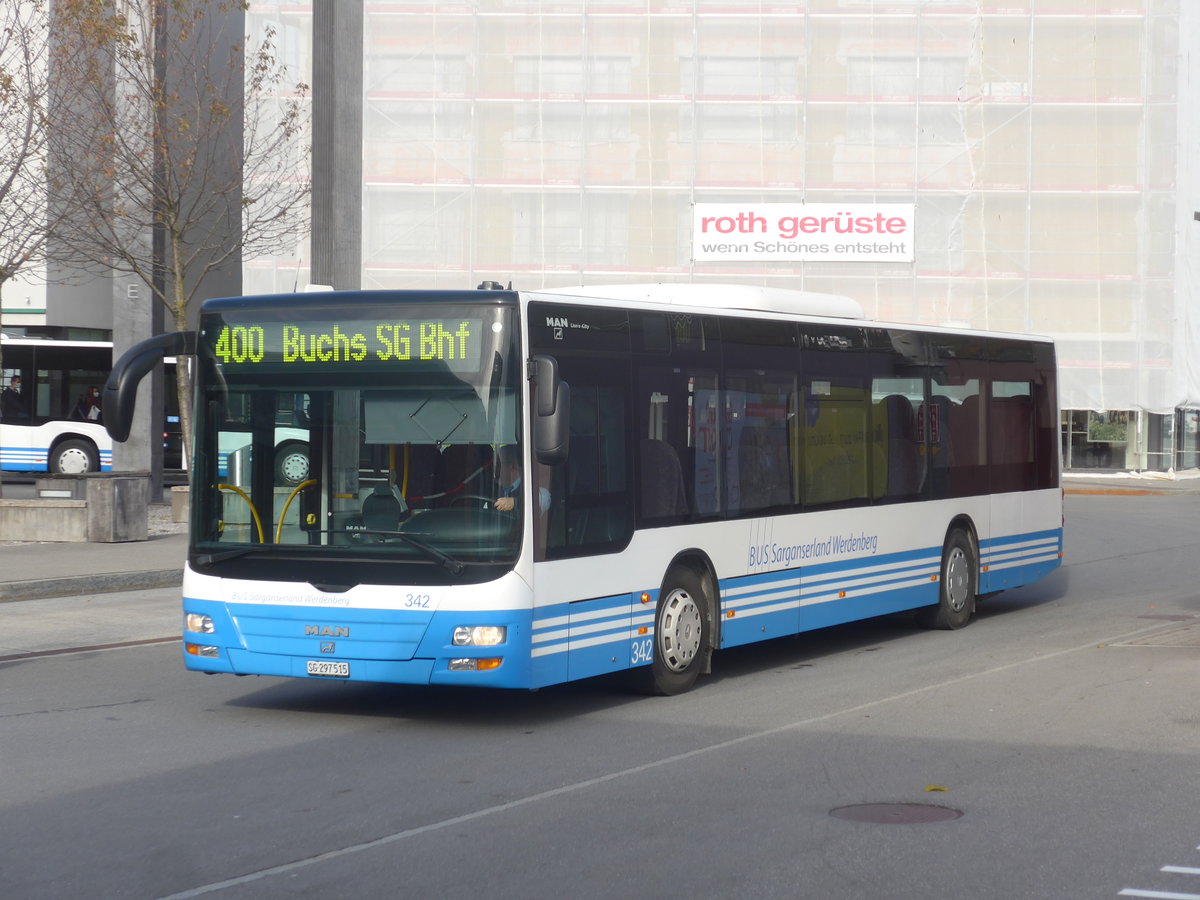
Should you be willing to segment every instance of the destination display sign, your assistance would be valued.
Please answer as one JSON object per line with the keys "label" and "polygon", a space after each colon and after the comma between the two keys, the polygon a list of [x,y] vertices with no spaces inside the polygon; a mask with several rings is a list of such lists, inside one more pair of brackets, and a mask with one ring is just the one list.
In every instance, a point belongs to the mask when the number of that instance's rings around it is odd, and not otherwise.
{"label": "destination display sign", "polygon": [[460,372],[477,367],[482,352],[483,320],[476,318],[423,318],[419,319],[273,322],[261,324],[212,324],[202,330],[203,339],[222,368],[251,369],[261,367],[275,370],[292,367],[309,370],[335,367],[340,370],[356,365],[440,363]]}

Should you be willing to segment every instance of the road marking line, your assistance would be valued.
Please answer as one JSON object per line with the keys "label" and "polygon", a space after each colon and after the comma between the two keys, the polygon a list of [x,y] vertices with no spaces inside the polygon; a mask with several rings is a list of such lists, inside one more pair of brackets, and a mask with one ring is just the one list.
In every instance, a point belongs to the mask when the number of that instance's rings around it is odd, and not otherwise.
{"label": "road marking line", "polygon": [[1125,889],[1120,892],[1119,896],[1146,898],[1150,898],[1150,900],[1200,900],[1200,894],[1140,890],[1134,889]]}

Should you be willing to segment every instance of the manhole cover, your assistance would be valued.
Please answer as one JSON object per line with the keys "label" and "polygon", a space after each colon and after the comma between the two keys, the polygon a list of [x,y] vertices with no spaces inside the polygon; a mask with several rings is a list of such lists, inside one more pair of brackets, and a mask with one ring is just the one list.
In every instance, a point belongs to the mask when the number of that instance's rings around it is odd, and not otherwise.
{"label": "manhole cover", "polygon": [[956,819],[964,815],[961,811],[947,807],[927,804],[911,803],[876,803],[846,806],[833,809],[830,813],[833,817],[856,822],[879,824],[926,824]]}

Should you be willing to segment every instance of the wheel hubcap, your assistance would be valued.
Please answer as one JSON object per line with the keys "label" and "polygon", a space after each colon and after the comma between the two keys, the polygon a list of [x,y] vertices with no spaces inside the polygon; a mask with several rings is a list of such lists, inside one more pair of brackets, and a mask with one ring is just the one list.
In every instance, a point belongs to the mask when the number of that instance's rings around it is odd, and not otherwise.
{"label": "wheel hubcap", "polygon": [[944,581],[947,600],[951,608],[955,611],[961,611],[967,604],[969,597],[970,571],[966,555],[961,548],[955,547],[948,556]]}
{"label": "wheel hubcap", "polygon": [[86,453],[76,449],[68,449],[59,456],[59,467],[61,472],[65,474],[84,474],[90,470],[90,461]]}
{"label": "wheel hubcap", "polygon": [[282,473],[287,481],[292,484],[298,484],[307,477],[309,468],[308,457],[301,453],[290,453],[283,459],[281,467]]}
{"label": "wheel hubcap", "polygon": [[702,631],[702,619],[699,607],[687,591],[677,588],[669,594],[663,605],[658,628],[658,641],[661,661],[670,671],[681,672],[689,666],[700,650]]}

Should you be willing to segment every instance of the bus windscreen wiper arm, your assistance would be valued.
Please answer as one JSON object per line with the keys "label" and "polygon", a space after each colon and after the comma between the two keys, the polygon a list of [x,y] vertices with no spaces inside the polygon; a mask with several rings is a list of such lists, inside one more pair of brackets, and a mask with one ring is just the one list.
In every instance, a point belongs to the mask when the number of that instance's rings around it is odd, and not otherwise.
{"label": "bus windscreen wiper arm", "polygon": [[198,554],[195,559],[199,565],[210,565],[214,563],[236,558],[269,549],[275,549],[276,545],[266,544],[259,544],[251,546],[235,548],[208,553]]}
{"label": "bus windscreen wiper arm", "polygon": [[354,533],[361,534],[369,534],[399,538],[431,559],[439,563],[453,575],[460,575],[465,569],[465,565],[442,551],[414,537],[410,534],[398,531],[370,530],[361,530]]}

